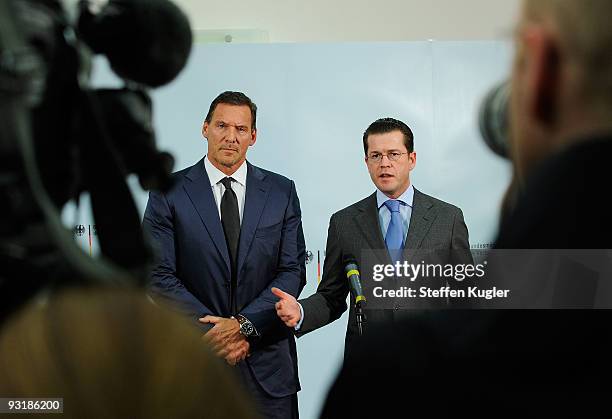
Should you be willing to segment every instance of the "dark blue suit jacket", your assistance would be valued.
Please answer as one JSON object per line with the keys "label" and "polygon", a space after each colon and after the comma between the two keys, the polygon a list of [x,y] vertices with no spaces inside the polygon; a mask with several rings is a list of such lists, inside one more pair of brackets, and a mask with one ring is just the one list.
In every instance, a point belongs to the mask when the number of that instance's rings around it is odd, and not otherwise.
{"label": "dark blue suit jacket", "polygon": [[[237,262],[237,305],[240,312],[252,322],[261,336],[251,341],[251,356],[245,360],[259,383],[271,396],[280,397],[298,392],[297,358],[293,333],[277,317],[274,305],[279,300],[270,291],[272,287],[277,287],[297,297],[305,284],[305,246],[302,228],[300,206],[293,180],[248,164],[246,191]],[[203,159],[193,166],[175,173],[175,186],[168,193],[151,192],[144,217],[144,225],[158,249],[158,260],[152,272],[151,290],[154,296],[166,299],[195,320],[205,315],[231,317],[229,300],[230,282],[230,260],[222,226]]]}

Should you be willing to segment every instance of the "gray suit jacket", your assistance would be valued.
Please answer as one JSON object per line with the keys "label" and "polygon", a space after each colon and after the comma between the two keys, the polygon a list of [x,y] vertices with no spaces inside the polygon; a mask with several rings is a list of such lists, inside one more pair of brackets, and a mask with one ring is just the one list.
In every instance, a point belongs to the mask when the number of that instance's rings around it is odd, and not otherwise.
{"label": "gray suit jacket", "polygon": [[[346,300],[349,292],[349,286],[344,270],[348,258],[354,258],[361,267],[362,249],[386,249],[380,226],[376,197],[376,193],[332,215],[329,226],[323,275],[316,293],[305,299],[299,301],[304,311],[304,319],[297,336],[307,333],[338,319],[347,308]],[[463,260],[455,263],[473,263],[469,249],[468,232],[461,210],[457,207],[422,193],[415,189],[412,214],[406,240],[405,251],[416,249],[461,250]],[[377,310],[365,309],[367,320],[364,334],[378,323],[393,323],[409,314],[398,302],[392,310]],[[354,338],[358,336],[354,308],[351,303],[345,346],[345,354]],[[391,263],[388,258],[382,263]]]}

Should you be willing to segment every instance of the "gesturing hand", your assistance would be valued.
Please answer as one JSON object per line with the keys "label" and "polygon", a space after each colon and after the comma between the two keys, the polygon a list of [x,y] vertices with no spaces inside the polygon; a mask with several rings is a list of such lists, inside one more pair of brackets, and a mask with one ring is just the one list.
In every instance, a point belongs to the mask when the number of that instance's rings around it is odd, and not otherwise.
{"label": "gesturing hand", "polygon": [[278,317],[286,324],[286,326],[294,328],[298,324],[301,319],[301,313],[299,305],[295,297],[275,287],[274,286],[271,290],[274,295],[280,298],[280,299],[275,305]]}

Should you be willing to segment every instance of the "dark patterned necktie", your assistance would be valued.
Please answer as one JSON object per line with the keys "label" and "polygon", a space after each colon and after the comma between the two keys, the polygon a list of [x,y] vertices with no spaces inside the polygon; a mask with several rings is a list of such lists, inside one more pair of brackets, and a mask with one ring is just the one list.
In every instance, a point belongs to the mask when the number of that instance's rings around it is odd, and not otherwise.
{"label": "dark patterned necktie", "polygon": [[232,314],[236,314],[236,297],[235,299],[237,284],[237,256],[240,232],[240,221],[237,197],[231,186],[232,178],[226,177],[220,181],[225,186],[225,191],[222,197],[220,206],[221,212],[221,220],[230,257],[231,267],[231,279],[230,302],[230,307]]}

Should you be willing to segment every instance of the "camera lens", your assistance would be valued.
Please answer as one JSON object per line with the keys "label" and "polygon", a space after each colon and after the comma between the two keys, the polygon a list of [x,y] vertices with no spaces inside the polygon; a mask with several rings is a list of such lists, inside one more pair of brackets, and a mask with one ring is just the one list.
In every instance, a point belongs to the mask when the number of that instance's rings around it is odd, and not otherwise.
{"label": "camera lens", "polygon": [[507,80],[490,90],[482,103],[479,114],[479,125],[481,134],[487,145],[494,153],[504,158],[509,158],[509,139],[508,130],[509,110],[510,84]]}

